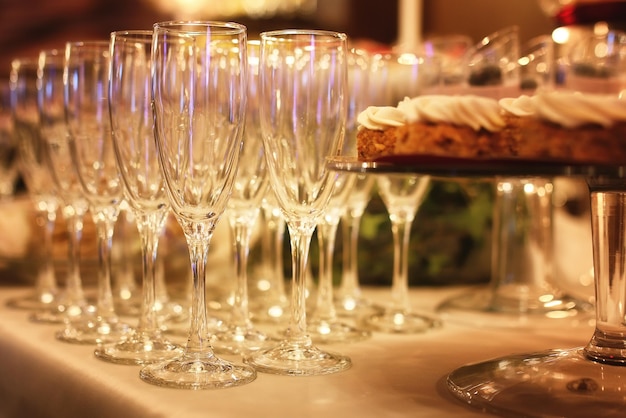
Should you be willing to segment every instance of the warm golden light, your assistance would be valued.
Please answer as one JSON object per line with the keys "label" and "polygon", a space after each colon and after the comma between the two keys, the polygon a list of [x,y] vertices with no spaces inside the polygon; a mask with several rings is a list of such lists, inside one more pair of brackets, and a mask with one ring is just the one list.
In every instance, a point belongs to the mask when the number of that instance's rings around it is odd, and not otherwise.
{"label": "warm golden light", "polygon": [[231,0],[227,1],[219,0],[149,0],[161,11],[172,15],[177,19],[189,19],[208,18],[212,19],[235,18],[239,16],[245,16],[253,18],[270,18],[274,16],[298,14],[301,15],[311,14],[316,11],[317,0]]}

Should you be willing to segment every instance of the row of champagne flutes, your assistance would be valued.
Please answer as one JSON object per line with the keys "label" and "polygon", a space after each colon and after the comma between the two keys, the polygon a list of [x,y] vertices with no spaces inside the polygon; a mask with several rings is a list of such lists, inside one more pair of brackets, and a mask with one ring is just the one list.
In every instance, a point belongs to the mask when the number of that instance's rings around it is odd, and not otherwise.
{"label": "row of champagne flutes", "polygon": [[[66,326],[56,336],[63,341],[96,344],[95,356],[108,361],[143,365],[140,378],[156,385],[191,388],[222,387],[252,382],[257,370],[288,375],[310,375],[330,373],[350,368],[350,358],[316,348],[308,331],[305,311],[308,252],[313,232],[331,200],[339,177],[326,168],[326,157],[341,152],[347,111],[347,71],[348,51],[344,34],[320,31],[276,31],[262,34],[260,43],[248,41],[245,27],[234,23],[206,22],[165,22],[154,25],[154,31],[113,32],[110,41],[68,43],[64,51],[42,51],[33,74],[26,76],[26,64],[16,59],[12,79],[16,98],[27,78],[35,81],[36,101],[25,100],[33,91],[24,90],[15,107],[16,120],[30,123],[30,129],[40,129],[32,138],[28,171],[40,181],[27,188],[32,195],[50,196],[52,215],[60,204],[70,232],[70,270],[60,304],[46,314],[61,314]],[[251,231],[269,183],[288,229],[293,251],[293,275],[290,326],[277,342],[254,329],[249,317],[246,285],[247,255]],[[193,278],[188,338],[184,348],[163,337],[156,300],[156,258],[158,243],[169,210],[174,214],[187,240]],[[137,327],[123,323],[115,313],[111,288],[111,248],[113,228],[124,200],[136,221],[142,245],[143,281],[141,308]],[[205,285],[207,255],[212,236],[222,213],[228,218],[237,250],[237,279],[229,321],[221,321],[208,316]],[[97,228],[99,265],[97,303],[93,307],[86,302],[78,269],[77,249],[83,217],[90,210]],[[246,353],[243,364],[230,363],[215,356],[212,345],[231,352]],[[328,220],[327,242],[333,234],[339,219],[337,214]],[[243,128],[247,104],[248,124]]]}

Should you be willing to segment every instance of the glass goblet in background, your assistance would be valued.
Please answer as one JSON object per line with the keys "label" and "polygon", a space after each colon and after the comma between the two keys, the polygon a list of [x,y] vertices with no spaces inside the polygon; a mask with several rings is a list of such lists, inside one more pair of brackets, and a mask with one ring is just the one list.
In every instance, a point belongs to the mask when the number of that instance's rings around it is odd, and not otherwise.
{"label": "glass goblet in background", "polygon": [[317,225],[317,236],[319,244],[320,259],[319,266],[319,275],[315,307],[308,320],[307,330],[314,342],[323,343],[355,342],[371,337],[370,331],[360,327],[360,325],[351,325],[338,317],[334,302],[333,263],[336,233],[342,214],[345,210],[345,203],[353,189],[355,177],[350,173],[344,173],[338,172],[335,181],[334,190],[327,207]]}
{"label": "glass goblet in background", "polygon": [[145,364],[174,357],[182,352],[181,348],[163,337],[159,324],[159,307],[156,295],[156,261],[158,250],[159,238],[162,234],[170,208],[159,167],[154,139],[151,100],[151,53],[152,31],[116,31],[111,34],[110,50],[109,106],[113,145],[117,164],[124,189],[125,199],[136,222],[142,246],[142,296],[138,324],[119,341],[99,346],[95,351],[96,357],[109,362],[127,364]]}
{"label": "glass goblet in background", "polygon": [[117,341],[129,330],[129,326],[121,321],[115,312],[111,282],[111,251],[114,228],[123,198],[122,187],[114,155],[109,112],[109,64],[110,60],[109,41],[85,41],[66,43],[64,73],[65,110],[69,139],[69,146],[72,165],[77,174],[83,195],[88,202],[97,233],[98,263],[97,298],[94,313],[77,321],[68,321],[65,328],[57,333],[57,338],[63,342],[90,344],[103,344]]}
{"label": "glass goblet in background", "polygon": [[41,137],[37,101],[37,60],[29,58],[19,58],[12,60],[10,78],[12,117],[18,146],[20,172],[24,180],[29,195],[34,205],[37,223],[43,227],[43,239],[41,259],[35,261],[38,265],[34,292],[30,295],[9,300],[8,306],[16,308],[28,309],[40,311],[54,311],[57,306],[58,292],[53,261],[52,242],[58,208],[58,201],[55,187],[47,171],[46,164],[47,153]]}
{"label": "glass goblet in background", "polygon": [[259,110],[259,63],[260,41],[250,39],[247,46],[248,57],[247,111],[244,132],[244,140],[237,172],[225,214],[228,220],[234,247],[235,283],[233,301],[230,314],[223,328],[214,333],[213,347],[217,350],[233,353],[243,353],[267,347],[273,341],[253,325],[248,306],[248,260],[252,230],[259,216],[261,204],[267,189],[267,171],[260,131]]}
{"label": "glass goblet in background", "polygon": [[[64,62],[63,50],[42,50],[39,55],[38,68],[38,106],[40,117],[41,136],[46,148],[48,157],[46,167],[49,171],[49,175],[55,183],[60,205],[61,213],[64,219],[68,235],[67,270],[64,288],[59,299],[58,312],[64,320],[76,320],[91,310],[84,293],[80,264],[80,244],[82,237],[84,217],[88,210],[88,204],[82,193],[78,178],[72,166],[69,148],[69,140],[64,111],[64,88],[63,84]],[[43,312],[42,315],[51,315]]]}
{"label": "glass goblet in background", "polygon": [[285,278],[283,258],[283,247],[285,232],[285,220],[277,204],[273,191],[268,187],[261,203],[261,222],[260,220],[261,258],[259,264],[254,270],[254,286],[251,293],[250,307],[252,317],[254,322],[281,323],[288,322],[288,312],[289,300],[285,288]]}
{"label": "glass goblet in background", "polygon": [[286,30],[262,33],[260,70],[261,92],[260,110],[263,141],[269,172],[270,184],[287,223],[292,251],[292,284],[291,321],[284,340],[275,347],[255,352],[243,359],[261,372],[288,375],[317,375],[338,372],[351,367],[351,361],[348,357],[322,350],[314,345],[307,331],[306,314],[306,281],[309,250],[313,233],[328,204],[333,191],[335,176],[327,167],[327,157],[340,154],[345,127],[347,108],[347,43],[345,34],[325,31]]}
{"label": "glass goblet in background", "polygon": [[[351,189],[344,203],[345,209],[341,214],[342,237],[343,241],[342,260],[342,273],[340,285],[335,294],[335,306],[338,315],[355,318],[371,312],[372,302],[363,297],[359,281],[358,266],[358,241],[361,221],[371,197],[375,181],[375,176],[359,173],[343,173],[341,175],[353,177]],[[346,128],[346,138],[344,142],[343,155],[357,157],[356,143],[357,121],[358,114],[366,108],[372,101],[372,95],[376,93],[370,87],[371,56],[362,50],[351,50],[349,55],[348,68],[349,101]]]}
{"label": "glass goblet in background", "polygon": [[423,332],[438,326],[440,321],[429,315],[419,313],[413,310],[409,298],[408,269],[408,253],[411,227],[417,211],[426,196],[430,183],[430,177],[423,175],[399,174],[385,174],[377,177],[378,191],[388,212],[392,229],[394,252],[393,269],[391,291],[391,303],[380,312],[375,313],[365,318],[366,324],[373,330],[390,333],[412,333]]}
{"label": "glass goblet in background", "polygon": [[190,327],[186,346],[182,354],[172,359],[143,366],[140,372],[141,379],[154,385],[189,389],[201,389],[231,387],[248,383],[256,379],[256,372],[252,367],[227,361],[216,356],[211,343],[212,330],[208,326],[206,295],[206,271],[209,246],[217,224],[225,209],[235,180],[242,144],[245,114],[247,76],[246,51],[247,29],[237,23],[183,22],[162,22],[154,25],[152,49],[152,90],[156,146],[158,158],[172,210],[185,235],[188,244],[193,280]]}

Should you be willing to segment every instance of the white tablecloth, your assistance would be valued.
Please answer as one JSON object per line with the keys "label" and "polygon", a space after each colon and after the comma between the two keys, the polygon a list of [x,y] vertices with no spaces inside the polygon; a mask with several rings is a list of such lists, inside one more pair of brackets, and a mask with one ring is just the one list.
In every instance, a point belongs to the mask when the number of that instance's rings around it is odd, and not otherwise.
{"label": "white tablecloth", "polygon": [[[542,327],[522,329],[500,329],[468,326],[445,321],[442,327],[424,334],[410,335],[388,335],[376,333],[371,339],[357,343],[331,346],[331,350],[349,355],[353,362],[352,368],[342,373],[316,377],[294,377],[259,374],[255,382],[230,389],[190,391],[157,387],[141,381],[138,376],[139,366],[109,364],[96,358],[93,353],[94,347],[64,343],[56,340],[54,334],[60,325],[31,323],[26,312],[5,307],[6,299],[28,293],[28,288],[0,288],[0,417],[166,417],[170,418],[257,417],[474,417],[486,416],[483,412],[462,404],[448,394],[444,384],[447,373],[462,365],[508,354],[538,351],[551,348],[568,348],[586,344],[592,333],[592,325],[580,325],[574,328]],[[459,292],[462,288],[448,287],[439,289],[423,288],[411,289],[414,308],[430,311],[443,299]],[[388,289],[368,289],[366,295],[382,299],[387,296]]]}

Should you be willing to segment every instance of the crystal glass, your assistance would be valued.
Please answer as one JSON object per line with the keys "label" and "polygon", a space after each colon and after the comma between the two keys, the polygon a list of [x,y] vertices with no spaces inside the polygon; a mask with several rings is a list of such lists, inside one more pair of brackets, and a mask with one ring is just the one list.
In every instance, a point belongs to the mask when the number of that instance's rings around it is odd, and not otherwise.
{"label": "crystal glass", "polygon": [[39,264],[33,293],[27,296],[9,300],[8,307],[44,311],[51,311],[57,308],[58,291],[55,274],[52,252],[52,239],[59,205],[55,187],[46,169],[46,151],[40,134],[39,115],[37,104],[37,59],[20,58],[12,60],[10,76],[11,102],[12,115],[19,155],[19,167],[29,195],[34,205],[38,224],[42,226],[43,234],[41,260],[36,260]]}
{"label": "crystal glass", "polygon": [[563,58],[564,64],[559,75],[565,88],[586,93],[599,94],[612,94],[626,88],[626,62],[624,58],[626,47],[626,32],[617,30],[609,30],[584,37],[573,44]]}
{"label": "crystal glass", "polygon": [[12,116],[10,82],[5,82],[0,84],[0,200],[11,199],[14,193],[18,174],[18,157],[17,144]]}
{"label": "crystal glass", "polygon": [[[341,221],[343,245],[342,250],[342,272],[340,285],[334,295],[336,312],[340,316],[359,317],[370,312],[372,308],[372,302],[363,297],[359,281],[358,266],[358,242],[361,220],[368,204],[371,199],[375,180],[374,176],[357,173],[345,173],[341,175],[352,177],[350,191],[343,204],[344,208],[340,215]],[[373,102],[376,92],[370,89],[370,79],[371,55],[361,50],[350,50],[348,65],[348,82],[349,88],[348,95],[349,101],[346,128],[346,137],[341,155],[357,157],[356,145],[357,121],[358,114]]]}
{"label": "crystal glass", "polygon": [[338,372],[350,368],[351,362],[347,356],[324,351],[314,345],[307,331],[306,306],[306,280],[309,251],[312,235],[320,218],[324,214],[332,194],[335,177],[327,168],[326,157],[340,154],[344,133],[347,108],[347,57],[346,34],[327,31],[283,30],[262,33],[260,69],[261,93],[260,111],[263,140],[269,172],[270,184],[285,218],[289,232],[292,251],[292,285],[291,318],[285,339],[275,347],[257,351],[244,359],[261,372],[286,375],[317,375]]}
{"label": "crystal glass", "polygon": [[507,97],[517,93],[519,88],[520,72],[519,60],[520,56],[519,26],[508,26],[486,36],[477,43],[466,53],[463,67],[464,71],[464,77],[461,81],[468,89],[470,93],[477,89],[477,94],[495,97]]}
{"label": "crystal glass", "polygon": [[109,113],[109,41],[86,41],[66,43],[64,72],[65,112],[69,136],[69,143],[72,165],[77,174],[83,195],[87,199],[97,233],[98,261],[97,298],[94,313],[77,321],[68,321],[65,328],[57,333],[57,338],[64,342],[88,344],[98,344],[118,341],[129,330],[129,326],[121,321],[115,311],[111,283],[111,250],[114,226],[120,211],[120,205],[123,198],[121,181],[118,173],[114,154]]}
{"label": "crystal glass", "polygon": [[45,143],[48,157],[46,167],[49,171],[49,175],[55,183],[60,205],[61,213],[64,219],[68,235],[65,285],[60,297],[56,311],[40,311],[36,316],[55,320],[60,316],[63,321],[73,321],[92,310],[84,294],[80,263],[80,244],[82,237],[84,215],[88,212],[88,203],[82,193],[78,178],[71,162],[68,131],[65,121],[63,76],[64,72],[64,50],[44,50],[39,53],[38,68],[38,108],[40,116],[41,136]]}
{"label": "crystal glass", "polygon": [[247,88],[247,32],[245,27],[236,23],[171,21],[154,24],[152,51],[152,91],[157,153],[172,210],[185,235],[188,244],[193,280],[191,308],[191,324],[184,353],[173,359],[144,366],[140,372],[141,379],[154,385],[189,389],[221,388],[247,384],[256,378],[256,371],[249,366],[230,362],[216,356],[211,345],[211,331],[208,326],[206,295],[206,268],[209,247],[214,230],[226,207],[234,183],[242,145]]}
{"label": "crystal glass", "polygon": [[281,211],[277,204],[273,191],[268,187],[261,203],[260,237],[261,241],[261,259],[258,266],[254,271],[254,286],[251,293],[250,307],[252,317],[255,322],[282,323],[289,321],[289,299],[286,292],[283,256],[283,249],[285,230],[285,221]]}
{"label": "crystal glass", "polygon": [[314,342],[325,343],[356,342],[371,337],[371,332],[359,325],[352,325],[338,317],[334,302],[333,263],[336,233],[342,214],[345,210],[345,204],[352,192],[355,178],[351,173],[337,173],[332,196],[323,215],[317,223],[317,236],[319,244],[319,275],[315,307],[307,322],[307,330]]}
{"label": "crystal glass", "polygon": [[260,41],[250,39],[247,46],[248,74],[246,119],[244,129],[244,140],[237,173],[227,207],[226,214],[229,224],[234,248],[235,281],[233,301],[229,318],[225,320],[225,327],[215,332],[212,344],[216,350],[232,353],[244,353],[261,349],[272,343],[270,338],[254,326],[250,317],[248,287],[248,259],[250,248],[251,234],[259,216],[262,201],[267,189],[267,171],[260,131],[259,110],[259,63]]}
{"label": "crystal glass", "polygon": [[101,345],[95,351],[96,357],[106,361],[125,364],[146,364],[171,358],[180,354],[182,349],[162,336],[158,318],[159,310],[156,295],[156,263],[159,239],[163,231],[170,208],[159,167],[154,139],[151,100],[151,53],[152,31],[138,31],[116,31],[111,34],[110,51],[109,107],[114,151],[124,189],[124,196],[136,222],[142,246],[142,297],[138,323],[130,333],[117,342]]}
{"label": "crystal glass", "polygon": [[378,106],[395,106],[406,97],[416,97],[423,94],[433,93],[438,94],[441,87],[442,77],[441,68],[442,60],[438,55],[429,55],[404,52],[388,52],[373,55],[371,58],[369,79],[368,83],[369,95],[368,99],[369,105]]}
{"label": "crystal glass", "polygon": [[384,307],[382,311],[370,315],[364,318],[367,325],[373,330],[390,333],[414,333],[427,331],[440,325],[439,321],[430,315],[419,313],[412,308],[409,299],[408,268],[408,252],[411,227],[416,214],[427,193],[431,180],[429,176],[424,176],[405,174],[391,174],[378,176],[377,181],[378,192],[387,210],[391,224],[393,238],[394,252],[391,292],[391,301],[389,305]]}

